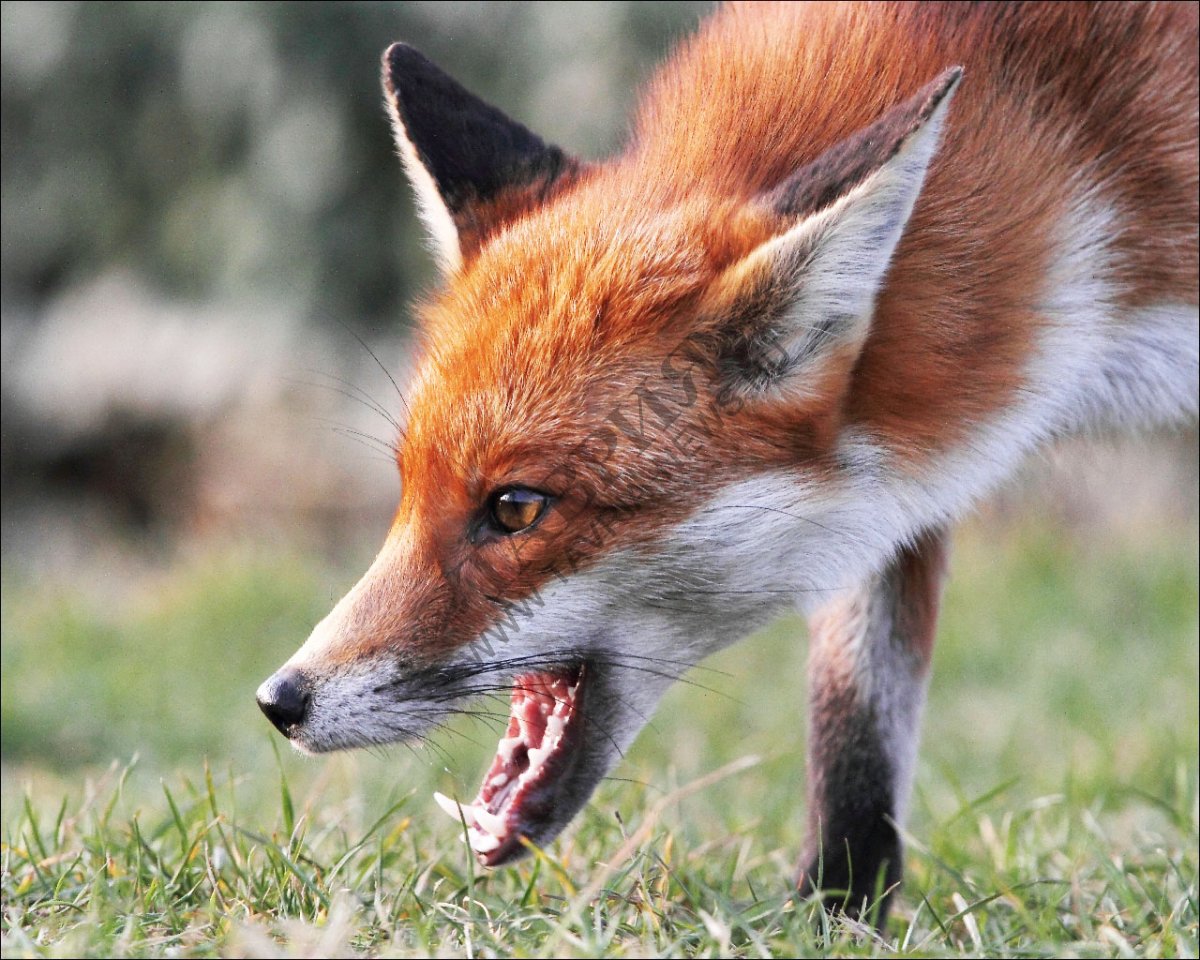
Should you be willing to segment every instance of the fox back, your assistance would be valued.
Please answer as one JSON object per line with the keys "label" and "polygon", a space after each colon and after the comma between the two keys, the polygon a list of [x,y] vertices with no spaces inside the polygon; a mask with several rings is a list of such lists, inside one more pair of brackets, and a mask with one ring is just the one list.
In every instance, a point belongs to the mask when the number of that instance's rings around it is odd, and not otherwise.
{"label": "fox back", "polygon": [[870,905],[879,919],[901,870],[898,828],[909,791],[950,525],[1047,442],[1078,432],[1151,426],[1197,415],[1197,5],[1069,4],[731,4],[710,18],[645,87],[627,149],[602,163],[577,160],[468,92],[413,49],[397,43],[384,56],[384,82],[397,143],[444,274],[444,287],[421,307],[422,344],[398,460],[404,492],[383,549],[367,573],[258,695],[266,714],[299,748],[314,752],[414,737],[483,692],[511,691],[512,718],[474,802],[438,801],[466,824],[480,861],[495,866],[555,837],[631,743],[669,684],[702,658],[798,604],[810,615],[809,840],[800,884],[855,914]]}

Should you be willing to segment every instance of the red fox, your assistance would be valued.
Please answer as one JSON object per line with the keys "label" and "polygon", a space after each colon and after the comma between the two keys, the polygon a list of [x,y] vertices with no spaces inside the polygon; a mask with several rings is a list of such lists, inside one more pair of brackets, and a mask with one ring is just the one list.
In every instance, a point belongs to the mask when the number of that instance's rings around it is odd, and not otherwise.
{"label": "red fox", "polygon": [[901,880],[901,824],[913,771],[950,526],[1037,449],[1065,435],[1194,419],[1198,408],[1197,4],[746,3],[722,7],[670,59],[643,91],[628,147],[603,163],[577,160],[475,96],[406,44],[387,49],[382,73],[397,146],[444,273],[444,287],[421,308],[423,340],[397,460],[404,490],[384,547],[365,575],[257,695],[264,713],[300,750],[319,752],[415,737],[482,694],[511,691],[511,718],[473,804],[438,801],[463,821],[481,862],[497,866],[551,840],[578,811],[642,728],[668,685],[700,660],[798,604],[810,616],[808,834],[800,885],[854,914]]}

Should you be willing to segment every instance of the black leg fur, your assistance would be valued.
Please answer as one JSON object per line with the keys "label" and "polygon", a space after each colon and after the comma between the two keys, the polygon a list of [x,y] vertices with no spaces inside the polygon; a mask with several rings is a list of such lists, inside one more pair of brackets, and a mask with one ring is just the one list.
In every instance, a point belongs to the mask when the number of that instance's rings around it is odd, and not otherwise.
{"label": "black leg fur", "polygon": [[933,532],[901,551],[885,570],[864,587],[839,596],[812,617],[809,661],[810,721],[808,757],[808,841],[799,882],[803,894],[821,893],[828,908],[884,926],[889,902],[903,875],[903,850],[896,824],[902,821],[916,755],[921,712],[945,565],[944,537]]}

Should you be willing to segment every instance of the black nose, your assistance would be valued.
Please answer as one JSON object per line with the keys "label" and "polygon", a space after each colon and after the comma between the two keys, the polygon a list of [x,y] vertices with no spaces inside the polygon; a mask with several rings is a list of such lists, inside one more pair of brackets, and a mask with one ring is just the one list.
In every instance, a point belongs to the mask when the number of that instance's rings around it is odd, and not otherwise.
{"label": "black nose", "polygon": [[286,736],[290,736],[305,721],[311,698],[308,679],[300,670],[285,667],[272,676],[259,687],[256,696],[257,702],[263,712],[276,728]]}

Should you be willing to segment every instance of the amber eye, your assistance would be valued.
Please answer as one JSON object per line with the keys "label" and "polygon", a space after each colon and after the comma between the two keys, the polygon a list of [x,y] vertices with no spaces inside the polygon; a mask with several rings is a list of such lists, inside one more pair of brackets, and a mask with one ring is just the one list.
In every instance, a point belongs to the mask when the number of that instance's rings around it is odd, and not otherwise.
{"label": "amber eye", "polygon": [[490,518],[497,529],[506,533],[516,533],[529,527],[541,517],[549,502],[549,496],[526,488],[509,488],[493,495],[489,503]]}

